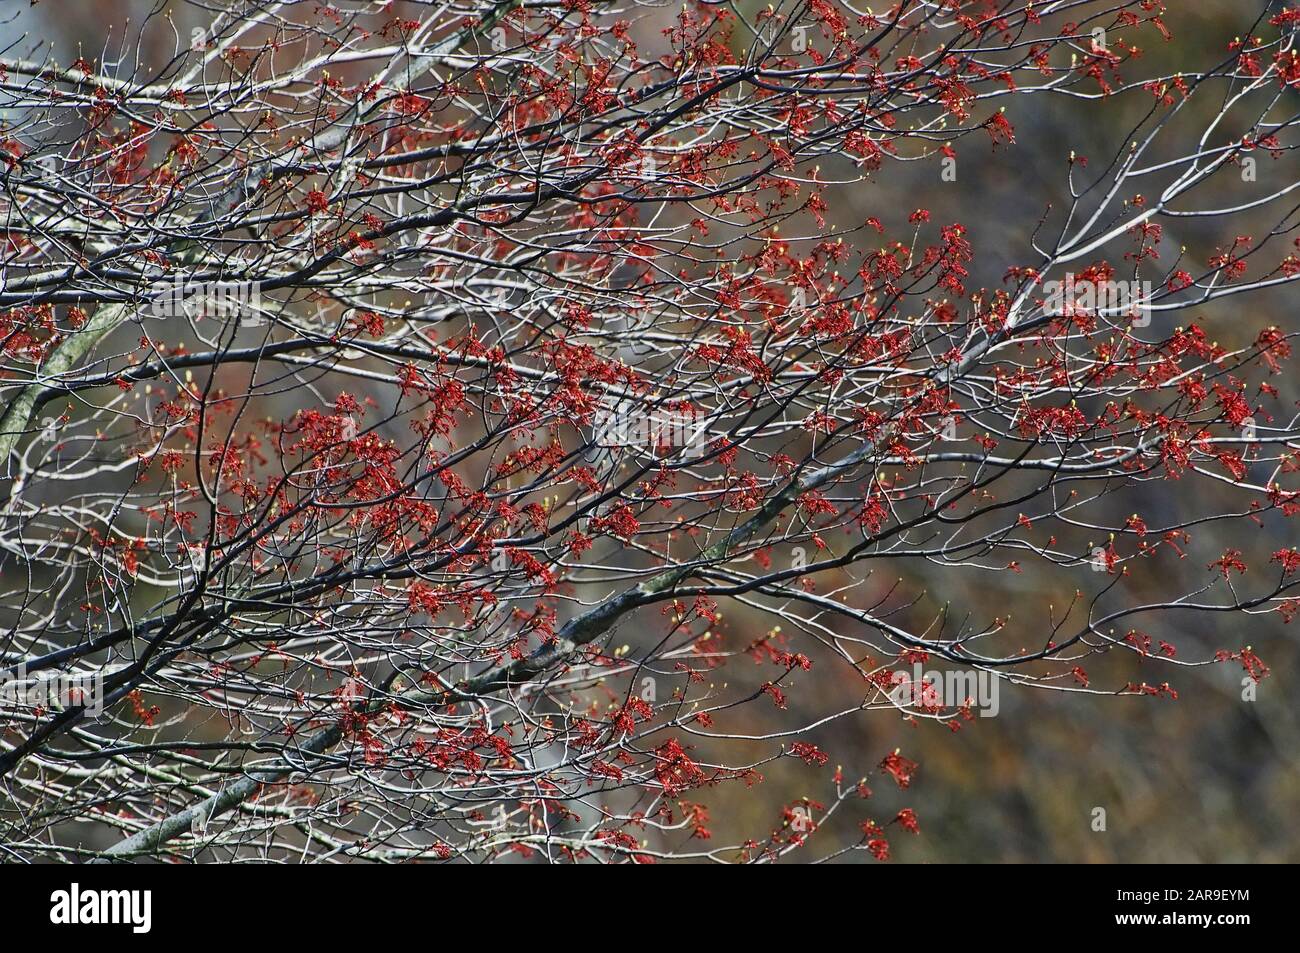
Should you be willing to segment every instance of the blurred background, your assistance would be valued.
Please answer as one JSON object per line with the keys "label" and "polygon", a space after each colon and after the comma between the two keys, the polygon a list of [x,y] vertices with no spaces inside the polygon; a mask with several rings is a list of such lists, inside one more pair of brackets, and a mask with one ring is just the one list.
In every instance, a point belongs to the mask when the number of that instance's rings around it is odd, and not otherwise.
{"label": "blurred background", "polygon": [[[1238,663],[1176,669],[1156,666],[1129,652],[1088,664],[1095,685],[1170,680],[1180,698],[1112,697],[1002,687],[998,717],[973,719],[958,732],[884,711],[841,719],[807,737],[830,755],[830,765],[818,769],[788,758],[764,767],[761,786],[724,785],[700,797],[710,806],[710,826],[718,842],[732,842],[772,827],[774,806],[805,796],[824,801],[827,773],[838,763],[853,778],[896,749],[921,765],[907,791],[878,778],[870,807],[836,815],[821,848],[856,839],[858,822],[873,814],[883,822],[905,805],[917,810],[922,835],[892,834],[893,858],[901,862],[1300,862],[1300,710],[1288,685],[1299,666],[1296,624],[1288,629],[1276,614],[1250,617],[1188,613],[1144,621],[1145,632],[1178,645],[1180,657],[1203,658],[1251,644],[1273,671],[1245,700]],[[1105,164],[1149,103],[1132,97],[1104,105],[1036,95],[1014,103],[1015,144],[992,150],[983,136],[962,141],[958,182],[942,182],[936,163],[890,163],[872,182],[837,191],[828,216],[834,223],[861,222],[871,215],[899,230],[912,207],[929,207],[935,222],[962,221],[977,252],[969,286],[999,287],[1006,267],[1032,261],[1028,236],[1048,204],[1066,200],[1067,155],[1073,150]],[[960,605],[980,619],[1068,603],[1079,580],[1026,567],[1023,574],[943,570],[912,561],[894,564],[909,590],[926,593],[899,623],[924,628],[944,604]],[[95,60],[156,6],[127,0],[48,0],[0,7],[0,36],[12,56],[33,57],[43,44],[53,44],[60,64],[81,54]],[[1213,63],[1227,56],[1226,43],[1247,30],[1266,5],[1258,0],[1172,0],[1167,20],[1175,40],[1149,46],[1137,69],[1151,74]],[[1252,295],[1163,320],[1181,324],[1195,318],[1228,346],[1245,344],[1267,323],[1294,329],[1300,318],[1295,290]],[[749,708],[755,731],[780,729],[861,700],[862,683],[842,666],[826,665],[796,677],[788,713],[760,703]],[[1164,242],[1199,263],[1242,232],[1242,222],[1199,221]],[[1257,184],[1226,177],[1218,195],[1240,199],[1298,178],[1295,155],[1274,159],[1260,154]],[[1296,545],[1296,525],[1274,520],[1257,529],[1260,549]],[[1201,532],[1186,561],[1196,572],[1225,548],[1211,527]],[[1174,522],[1188,503],[1175,485],[1163,484],[1158,521]],[[731,603],[724,607],[733,629],[766,628],[772,621]],[[1139,574],[1125,581],[1124,599],[1141,600],[1155,591],[1157,581]],[[640,31],[647,56],[669,12],[650,12]],[[1293,373],[1274,379],[1286,408],[1300,396]],[[177,6],[175,26],[184,37],[196,11]],[[634,645],[652,632],[636,633],[634,620],[620,631],[620,639]],[[163,47],[139,52],[143,62],[165,60]],[[741,658],[726,674],[743,680],[748,661]],[[1106,811],[1106,830],[1093,830],[1098,806]],[[796,690],[811,679],[820,679],[816,692]],[[157,41],[169,50],[173,39],[160,30]]]}

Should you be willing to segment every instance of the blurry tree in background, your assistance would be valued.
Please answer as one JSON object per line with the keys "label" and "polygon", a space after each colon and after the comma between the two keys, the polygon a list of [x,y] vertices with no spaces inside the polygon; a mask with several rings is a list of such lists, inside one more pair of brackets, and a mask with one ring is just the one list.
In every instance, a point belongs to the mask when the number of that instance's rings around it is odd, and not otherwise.
{"label": "blurry tree in background", "polygon": [[[1212,858],[1275,859],[1267,840],[1296,802],[1297,717],[1285,704],[1260,718],[1300,596],[1300,413],[1287,375],[1300,273],[1299,10],[1274,3],[1167,9],[1153,0],[848,3],[319,2],[66,4],[96,18],[51,26],[37,10],[11,14],[0,59],[5,242],[0,280],[0,776],[0,839],[6,859],[542,860],[1173,859],[1186,842],[1160,815],[1189,813],[1143,769],[1151,757],[1187,791],[1211,791],[1216,827]],[[1196,774],[1186,703],[1252,711],[1219,716],[1217,743],[1242,746],[1237,776]],[[1093,750],[1112,773],[1095,789],[1042,796],[1033,773],[1061,774]],[[1180,730],[1145,750],[1120,730],[1152,710]]]}

